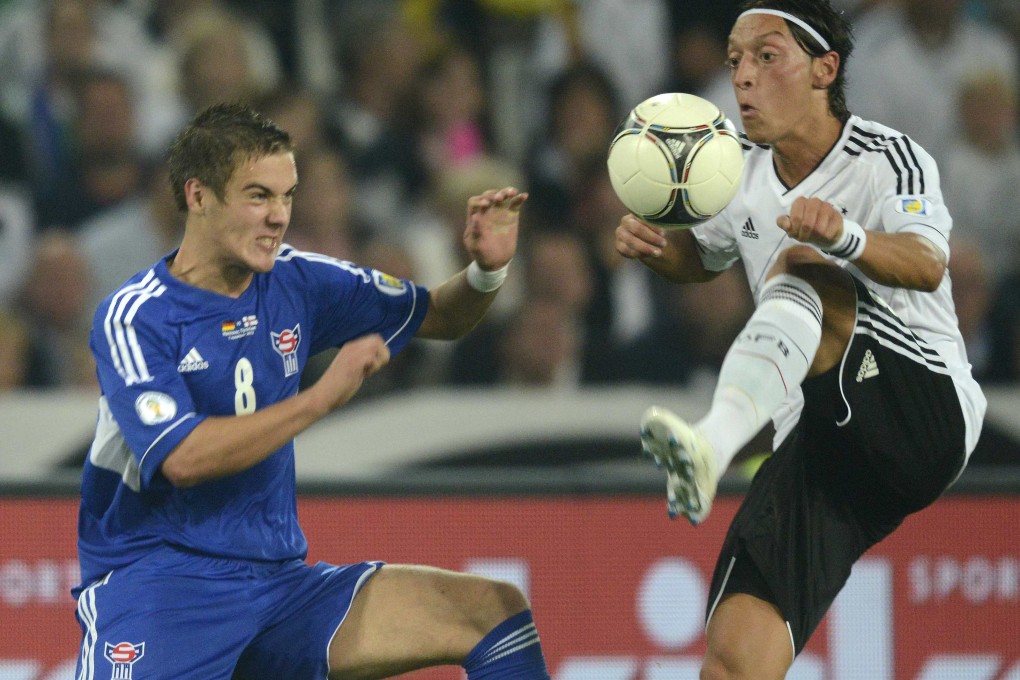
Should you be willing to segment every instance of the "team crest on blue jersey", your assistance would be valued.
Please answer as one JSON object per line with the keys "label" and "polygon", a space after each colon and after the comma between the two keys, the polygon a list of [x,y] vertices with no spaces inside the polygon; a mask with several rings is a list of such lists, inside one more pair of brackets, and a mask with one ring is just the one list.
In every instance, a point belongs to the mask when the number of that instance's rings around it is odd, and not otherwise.
{"label": "team crest on blue jersey", "polygon": [[930,200],[919,198],[904,198],[898,200],[895,209],[898,212],[902,214],[928,216],[932,214],[932,205]]}
{"label": "team crest on blue jersey", "polygon": [[278,333],[274,332],[270,332],[270,336],[272,341],[274,350],[282,357],[284,364],[284,369],[285,377],[292,376],[298,372],[298,358],[297,351],[301,337],[300,324],[298,324],[292,329],[286,329]]}
{"label": "team crest on blue jersey", "polygon": [[235,340],[250,336],[255,333],[258,323],[256,315],[244,315],[240,320],[224,321],[221,325],[221,329],[223,336],[231,340]]}
{"label": "team crest on blue jersey", "polygon": [[175,417],[177,410],[176,401],[169,395],[161,392],[150,391],[142,393],[136,400],[135,405],[136,413],[144,424],[149,426],[170,421]]}
{"label": "team crest on blue jersey", "polygon": [[406,286],[403,280],[377,270],[373,270],[372,273],[374,285],[379,290],[385,294],[395,296],[403,294],[406,290]]}
{"label": "team crest on blue jersey", "polygon": [[132,680],[132,669],[134,664],[144,656],[145,642],[134,644],[126,642],[122,642],[117,644],[105,643],[104,657],[113,665],[111,680]]}

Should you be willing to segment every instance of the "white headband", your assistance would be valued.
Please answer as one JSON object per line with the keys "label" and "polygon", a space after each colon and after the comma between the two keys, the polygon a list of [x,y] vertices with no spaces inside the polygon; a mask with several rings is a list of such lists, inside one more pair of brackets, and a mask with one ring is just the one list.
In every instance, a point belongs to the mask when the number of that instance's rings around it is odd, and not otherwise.
{"label": "white headband", "polygon": [[806,31],[827,52],[832,50],[829,44],[816,30],[803,20],[789,13],[773,9],[751,9],[744,12],[738,16],[738,20],[746,15],[763,14],[777,16],[794,23]]}

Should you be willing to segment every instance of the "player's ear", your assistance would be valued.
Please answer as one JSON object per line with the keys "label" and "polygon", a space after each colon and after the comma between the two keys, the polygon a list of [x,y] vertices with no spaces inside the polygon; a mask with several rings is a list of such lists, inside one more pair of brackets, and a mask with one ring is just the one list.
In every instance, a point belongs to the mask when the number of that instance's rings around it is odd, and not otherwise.
{"label": "player's ear", "polygon": [[815,89],[827,89],[837,77],[840,61],[840,57],[838,53],[834,51],[830,51],[825,54],[812,60],[812,84]]}
{"label": "player's ear", "polygon": [[187,205],[189,211],[194,210],[198,212],[204,212],[205,204],[208,199],[206,187],[196,178],[191,178],[184,184],[184,192]]}

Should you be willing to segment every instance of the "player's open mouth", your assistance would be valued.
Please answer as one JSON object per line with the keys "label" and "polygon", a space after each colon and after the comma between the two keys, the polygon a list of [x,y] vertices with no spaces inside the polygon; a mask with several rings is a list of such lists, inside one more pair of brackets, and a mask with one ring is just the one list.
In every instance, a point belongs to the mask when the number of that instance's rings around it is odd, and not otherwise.
{"label": "player's open mouth", "polygon": [[262,247],[268,250],[274,250],[279,246],[279,242],[276,238],[270,237],[257,237],[257,243]]}

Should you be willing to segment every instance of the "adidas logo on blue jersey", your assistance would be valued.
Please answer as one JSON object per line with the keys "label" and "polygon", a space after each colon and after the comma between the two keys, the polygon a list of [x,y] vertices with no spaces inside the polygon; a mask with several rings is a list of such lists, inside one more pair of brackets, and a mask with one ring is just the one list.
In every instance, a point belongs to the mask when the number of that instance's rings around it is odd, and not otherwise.
{"label": "adidas logo on blue jersey", "polygon": [[751,219],[749,217],[742,227],[741,232],[741,236],[745,238],[758,239],[759,236]]}
{"label": "adidas logo on blue jersey", "polygon": [[178,372],[183,373],[205,370],[209,367],[209,362],[203,359],[203,358],[196,348],[192,347],[188,353],[178,366]]}

